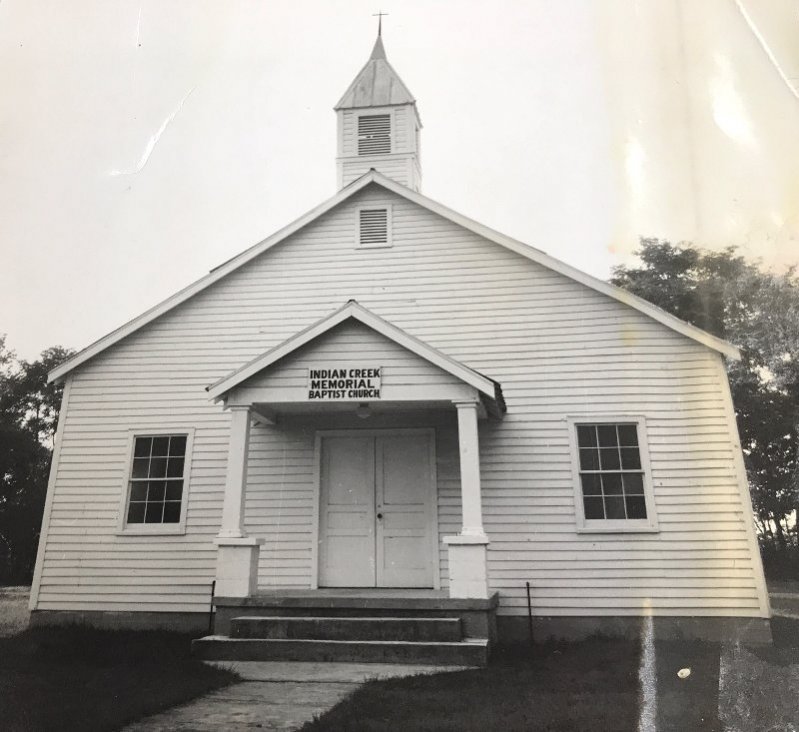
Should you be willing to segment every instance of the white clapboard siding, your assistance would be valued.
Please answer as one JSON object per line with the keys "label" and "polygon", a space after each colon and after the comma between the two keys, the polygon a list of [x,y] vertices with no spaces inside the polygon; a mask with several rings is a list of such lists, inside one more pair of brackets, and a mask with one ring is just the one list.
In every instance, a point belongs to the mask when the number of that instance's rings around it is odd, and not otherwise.
{"label": "white clapboard siding", "polygon": [[[413,107],[408,105],[362,110],[347,109],[339,111],[339,186],[343,187],[364,175],[371,169],[375,169],[395,181],[412,188],[417,189],[421,175],[416,148],[417,141]],[[391,153],[358,156],[358,118],[359,114],[389,114],[391,118]]]}
{"label": "white clapboard siding", "polygon": [[[208,399],[204,388],[353,299],[394,325],[502,384],[509,411],[503,421],[480,423],[484,519],[491,542],[488,556],[491,586],[501,592],[501,613],[526,613],[525,581],[532,582],[534,613],[545,615],[760,615],[767,612],[748,508],[739,488],[742,468],[719,355],[616,301],[523,258],[373,185],[316,220],[281,244],[83,365],[71,377],[37,600],[41,609],[205,611],[216,558],[213,539],[219,528],[227,455],[228,414]],[[247,531],[263,538],[259,582],[262,587],[310,587],[313,580],[314,430],[365,426],[351,415],[291,419],[253,427],[246,508]],[[617,415],[645,416],[659,529],[655,534],[577,534],[574,500],[566,416]],[[139,537],[117,535],[117,514],[124,488],[128,430],[195,427],[186,535]],[[435,426],[440,538],[460,530],[460,492],[456,422],[452,413],[404,412],[390,418],[375,414],[368,428]],[[357,207],[391,203],[393,247],[361,251],[355,244]],[[297,379],[290,362],[267,379]],[[447,586],[447,554],[440,546],[441,585]],[[351,332],[349,344],[373,348]]]}
{"label": "white clapboard siding", "polygon": [[413,165],[418,172],[418,163],[406,154],[398,153],[390,153],[390,154],[367,156],[346,159],[341,161],[342,187],[356,180],[373,168],[390,178],[404,185],[411,187],[414,180],[419,178],[418,173],[415,177]]}

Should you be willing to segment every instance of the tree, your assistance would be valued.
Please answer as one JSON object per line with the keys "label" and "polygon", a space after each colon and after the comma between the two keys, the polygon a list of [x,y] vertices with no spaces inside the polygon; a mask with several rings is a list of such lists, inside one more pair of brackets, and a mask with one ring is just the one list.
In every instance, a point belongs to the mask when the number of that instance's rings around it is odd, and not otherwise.
{"label": "tree", "polygon": [[740,362],[728,361],[727,367],[758,527],[764,548],[772,552],[797,548],[796,511],[799,500],[799,281],[793,268],[780,275],[763,268],[762,263],[748,261],[732,247],[719,252],[704,251],[687,244],[676,245],[655,239],[642,239],[637,254],[641,261],[640,267],[615,267],[611,281],[681,318],[739,346],[743,355]]}
{"label": "tree", "polygon": [[0,583],[27,583],[31,579],[41,524],[55,429],[57,425],[62,386],[47,383],[47,372],[70,356],[71,352],[58,346],[45,350],[37,361],[20,360],[6,347],[5,336],[0,335]]}

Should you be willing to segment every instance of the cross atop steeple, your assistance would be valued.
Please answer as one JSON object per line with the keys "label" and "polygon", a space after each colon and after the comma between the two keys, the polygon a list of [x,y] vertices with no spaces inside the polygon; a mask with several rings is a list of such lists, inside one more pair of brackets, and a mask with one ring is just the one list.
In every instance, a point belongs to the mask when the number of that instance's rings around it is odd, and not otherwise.
{"label": "cross atop steeple", "polygon": [[376,14],[373,14],[373,17],[378,17],[379,19],[378,32],[378,37],[381,37],[382,33],[382,17],[388,15],[388,13],[384,13],[381,11]]}

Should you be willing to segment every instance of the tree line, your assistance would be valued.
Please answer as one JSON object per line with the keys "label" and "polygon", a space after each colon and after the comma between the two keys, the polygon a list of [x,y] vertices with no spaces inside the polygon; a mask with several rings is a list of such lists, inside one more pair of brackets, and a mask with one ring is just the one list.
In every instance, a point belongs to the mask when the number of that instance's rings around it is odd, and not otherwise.
{"label": "tree line", "polygon": [[799,281],[794,267],[780,274],[742,257],[733,247],[717,252],[704,251],[689,245],[677,245],[655,239],[642,239],[637,252],[641,265],[615,267],[611,282],[644,298],[676,316],[738,346],[743,356],[739,362],[730,360],[726,363],[762,551],[769,575],[799,577],[799,534],[796,521],[799,502]]}
{"label": "tree line", "polygon": [[[740,347],[743,359],[726,363],[741,439],[757,527],[767,571],[772,576],[799,577],[799,531],[796,526],[799,498],[799,279],[794,268],[778,274],[758,262],[748,261],[732,247],[720,252],[704,251],[693,246],[643,238],[637,253],[640,265],[615,267],[611,282],[647,300],[678,317]],[[47,349],[33,362],[18,359],[0,334],[0,584],[26,584],[31,580],[43,513],[53,441],[63,387],[47,383],[47,372],[72,355],[72,351],[59,346]]]}
{"label": "tree line", "polygon": [[32,578],[46,494],[54,435],[57,424],[63,386],[47,383],[47,372],[72,355],[72,351],[58,346],[46,349],[37,360],[31,362],[18,358],[6,345],[6,337],[0,333],[0,584],[29,584]]}

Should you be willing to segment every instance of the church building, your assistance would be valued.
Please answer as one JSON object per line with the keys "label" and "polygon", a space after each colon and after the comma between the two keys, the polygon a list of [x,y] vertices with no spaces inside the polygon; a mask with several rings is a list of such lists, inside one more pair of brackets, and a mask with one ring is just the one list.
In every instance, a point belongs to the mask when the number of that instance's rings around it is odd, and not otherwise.
{"label": "church building", "polygon": [[499,233],[423,195],[419,149],[422,126],[415,98],[390,64],[379,35],[369,59],[336,106],[338,191],[311,211],[82,351],[49,375],[65,387],[31,597],[32,623],[206,629],[214,607],[216,629],[194,647],[205,658],[310,659],[484,663],[492,642],[554,637],[576,638],[594,632],[635,635],[644,617],[653,617],[657,634],[768,640],[770,613],[743,460],[724,362],[741,357],[736,347],[521,242]]}

